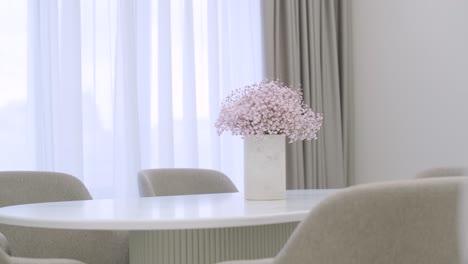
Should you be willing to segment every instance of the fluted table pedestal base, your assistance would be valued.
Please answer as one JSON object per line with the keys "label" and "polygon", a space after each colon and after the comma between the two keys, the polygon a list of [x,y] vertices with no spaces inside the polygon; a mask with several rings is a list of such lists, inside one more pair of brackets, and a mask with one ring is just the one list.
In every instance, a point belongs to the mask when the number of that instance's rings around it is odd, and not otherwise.
{"label": "fluted table pedestal base", "polygon": [[297,221],[293,223],[288,223],[254,226],[208,229],[170,230],[150,231],[131,231],[130,236],[130,264],[209,264],[227,260],[263,258],[274,257],[284,245],[287,240],[297,225]]}

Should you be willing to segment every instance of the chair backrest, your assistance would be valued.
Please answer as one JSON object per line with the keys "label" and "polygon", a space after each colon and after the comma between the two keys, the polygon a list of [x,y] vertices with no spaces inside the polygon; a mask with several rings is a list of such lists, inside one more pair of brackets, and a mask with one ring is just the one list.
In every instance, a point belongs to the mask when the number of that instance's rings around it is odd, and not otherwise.
{"label": "chair backrest", "polygon": [[[129,262],[128,245],[128,233],[124,231],[65,230],[61,229],[51,229],[6,225],[0,224],[0,230],[7,238],[13,255],[29,258],[42,258],[40,261],[24,259],[25,263],[47,263],[48,258],[77,259],[90,264],[124,264]],[[15,171],[17,172],[0,172],[0,207],[20,204],[61,201],[91,200],[92,198],[85,185],[78,179],[68,174],[52,172]],[[83,263],[71,260],[62,261],[54,260],[49,263]],[[20,259],[14,258],[13,263],[19,263]]]}
{"label": "chair backrest", "polygon": [[0,173],[0,207],[21,204],[47,202],[64,201],[85,200],[93,199],[90,194],[82,182],[76,178],[70,175],[62,173],[52,172],[22,171],[4,171]]}
{"label": "chair backrest", "polygon": [[205,169],[151,169],[140,171],[138,175],[138,183],[140,195],[142,197],[178,195],[198,194],[221,193],[238,192],[238,190],[229,178],[224,174],[218,171]]}
{"label": "chair backrest", "polygon": [[454,166],[450,167],[439,167],[427,169],[420,172],[416,175],[416,178],[423,178],[442,177],[463,176],[468,176],[468,167],[458,166]]}
{"label": "chair backrest", "polygon": [[400,263],[423,264],[458,263],[460,259],[458,247],[457,206],[459,192],[464,178],[456,177],[454,178],[438,178],[421,181],[416,180],[410,181],[374,184],[350,187],[325,200],[313,210],[309,216],[301,223],[275,259],[274,263],[284,264],[289,263],[335,263],[358,264],[391,264]]}

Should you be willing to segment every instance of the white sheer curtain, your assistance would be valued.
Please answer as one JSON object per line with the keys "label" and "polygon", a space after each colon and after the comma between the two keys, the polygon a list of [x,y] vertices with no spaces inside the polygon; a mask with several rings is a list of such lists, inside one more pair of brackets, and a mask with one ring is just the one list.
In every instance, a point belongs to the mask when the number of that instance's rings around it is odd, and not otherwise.
{"label": "white sheer curtain", "polygon": [[227,174],[242,191],[243,185],[242,139],[226,135],[219,137],[214,128],[220,101],[232,89],[263,79],[260,6],[260,0],[157,0],[121,0],[117,1],[91,0],[72,1],[62,0],[0,0],[0,78],[0,122],[2,126],[0,133],[0,170],[44,170],[66,172],[79,177],[96,197],[137,196],[136,177],[138,170],[146,168],[175,167],[196,167],[217,169]]}

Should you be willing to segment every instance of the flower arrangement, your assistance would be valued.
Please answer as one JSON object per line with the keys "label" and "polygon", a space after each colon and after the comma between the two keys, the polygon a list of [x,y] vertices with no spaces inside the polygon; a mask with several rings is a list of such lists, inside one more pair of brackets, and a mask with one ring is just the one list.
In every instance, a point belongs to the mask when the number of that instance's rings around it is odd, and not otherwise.
{"label": "flower arrangement", "polygon": [[308,140],[317,139],[317,132],[320,130],[323,118],[322,114],[314,112],[304,103],[301,90],[289,88],[278,81],[264,81],[246,86],[235,90],[228,96],[224,100],[221,105],[219,116],[215,124],[219,136],[225,131],[230,131],[233,135],[250,136],[273,135],[286,135],[292,143],[297,140]]}

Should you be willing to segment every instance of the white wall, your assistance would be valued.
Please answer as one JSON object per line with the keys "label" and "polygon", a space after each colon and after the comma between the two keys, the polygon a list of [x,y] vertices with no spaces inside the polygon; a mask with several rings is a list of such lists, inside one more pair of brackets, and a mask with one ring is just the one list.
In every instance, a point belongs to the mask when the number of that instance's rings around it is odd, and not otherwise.
{"label": "white wall", "polygon": [[350,154],[353,158],[350,175],[358,183],[411,178],[419,170],[433,166],[456,165],[468,165],[468,0],[352,0],[354,71],[354,127],[351,138],[354,144]]}

